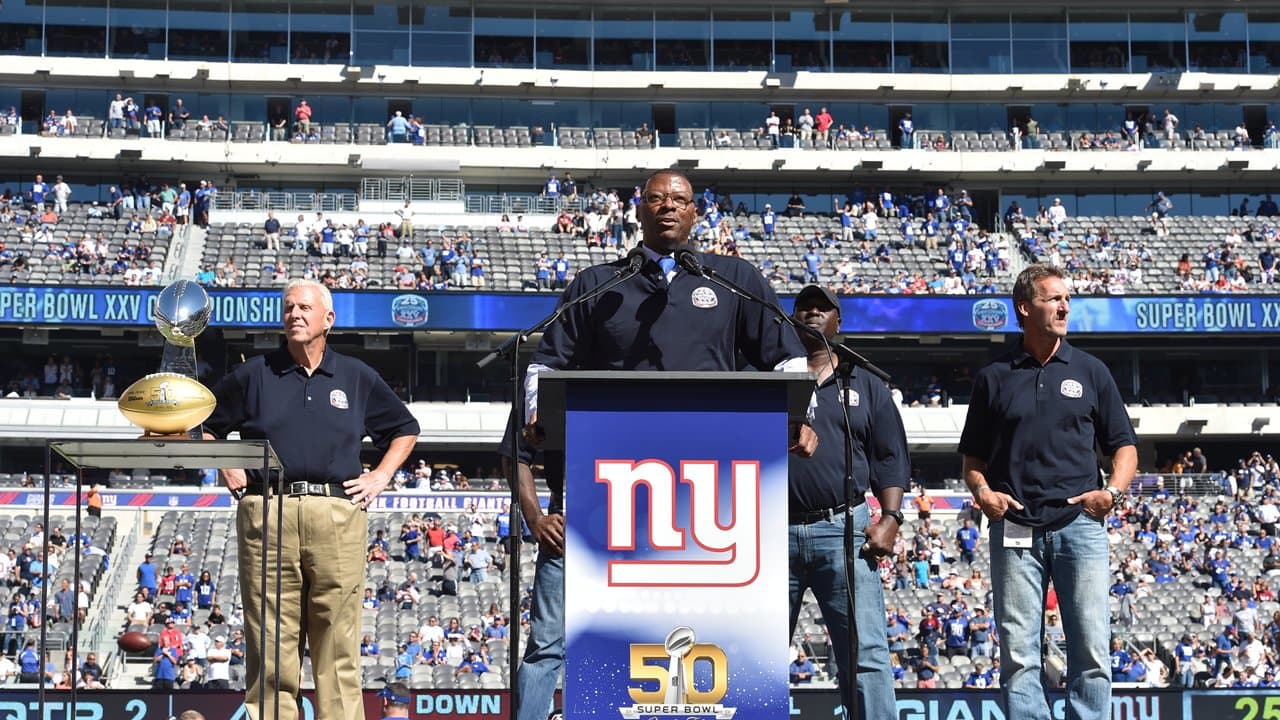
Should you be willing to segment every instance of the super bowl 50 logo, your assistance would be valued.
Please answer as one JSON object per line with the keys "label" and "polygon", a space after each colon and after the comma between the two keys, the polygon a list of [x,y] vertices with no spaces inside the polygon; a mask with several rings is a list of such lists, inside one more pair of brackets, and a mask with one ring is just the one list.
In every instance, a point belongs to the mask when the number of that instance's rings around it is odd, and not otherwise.
{"label": "super bowl 50 logo", "polygon": [[[627,689],[634,705],[618,708],[625,720],[637,720],[642,717],[679,716],[687,718],[706,717],[727,720],[734,717],[737,709],[720,704],[729,690],[727,655],[718,645],[707,643],[697,643],[693,628],[681,626],[670,631],[664,643],[634,643],[630,645],[630,678],[632,686]],[[699,688],[693,679],[695,667],[699,662],[710,666],[710,687]]]}

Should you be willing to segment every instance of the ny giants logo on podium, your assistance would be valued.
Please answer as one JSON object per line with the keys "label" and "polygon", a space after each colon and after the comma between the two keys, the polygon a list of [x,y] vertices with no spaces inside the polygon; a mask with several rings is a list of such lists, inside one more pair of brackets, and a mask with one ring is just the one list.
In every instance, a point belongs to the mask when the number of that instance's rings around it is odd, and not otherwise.
{"label": "ny giants logo on podium", "polygon": [[[595,481],[607,486],[607,550],[643,554],[660,553],[664,559],[610,560],[608,564],[608,585],[626,587],[739,587],[751,584],[760,574],[760,464],[756,461],[735,461],[730,463],[728,524],[720,524],[718,488],[720,465],[717,461],[681,460],[678,481],[688,485],[687,513],[681,517],[681,505],[677,501],[677,477],[671,466],[660,460],[596,460]],[[637,489],[645,485],[649,497],[647,547],[637,548]]]}

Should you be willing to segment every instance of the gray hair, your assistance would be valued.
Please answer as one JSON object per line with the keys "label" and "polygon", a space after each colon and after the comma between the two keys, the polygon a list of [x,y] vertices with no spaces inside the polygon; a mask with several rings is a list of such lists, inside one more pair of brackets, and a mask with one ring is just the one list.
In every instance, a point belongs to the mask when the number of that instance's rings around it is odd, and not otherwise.
{"label": "gray hair", "polygon": [[333,312],[334,308],[332,296],[330,290],[323,284],[313,280],[297,278],[289,280],[282,291],[282,298],[286,296],[293,290],[299,288],[308,288],[316,290],[321,296],[323,308],[328,311]]}

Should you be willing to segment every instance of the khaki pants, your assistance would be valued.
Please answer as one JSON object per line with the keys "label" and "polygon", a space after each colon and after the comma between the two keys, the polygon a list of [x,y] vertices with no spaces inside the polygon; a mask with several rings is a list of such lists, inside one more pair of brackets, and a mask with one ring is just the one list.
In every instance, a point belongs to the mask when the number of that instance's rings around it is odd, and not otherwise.
{"label": "khaki pants", "polygon": [[[317,496],[273,497],[269,510],[267,586],[264,599],[261,587],[263,497],[250,495],[240,501],[237,513],[238,559],[246,635],[246,703],[250,720],[297,720],[303,650],[309,647],[316,691],[316,720],[364,720],[361,667],[358,652],[368,526],[368,514],[345,499]],[[281,590],[280,607],[276,606],[276,540],[280,541]],[[259,707],[259,669],[265,661],[266,707]],[[267,627],[266,652],[259,645],[259,632],[264,619]],[[282,528],[277,532],[277,502],[283,502]],[[275,714],[275,685],[278,679],[280,714]],[[279,612],[281,633],[276,637],[274,619]],[[278,645],[280,668],[276,673],[275,656]]]}

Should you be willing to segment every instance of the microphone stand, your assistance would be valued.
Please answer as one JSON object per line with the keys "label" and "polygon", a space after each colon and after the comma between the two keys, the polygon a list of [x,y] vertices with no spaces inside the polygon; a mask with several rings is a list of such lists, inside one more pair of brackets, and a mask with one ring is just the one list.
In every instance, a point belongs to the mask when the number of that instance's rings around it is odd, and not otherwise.
{"label": "microphone stand", "polygon": [[521,599],[520,565],[523,528],[520,499],[517,445],[523,425],[523,385],[519,370],[519,349],[530,337],[557,322],[567,311],[600,295],[629,280],[640,272],[646,259],[644,251],[638,246],[627,255],[628,264],[615,271],[614,276],[595,289],[568,302],[562,302],[549,314],[529,328],[518,332],[476,363],[476,368],[484,368],[500,357],[507,357],[510,361],[511,405],[507,432],[510,442],[506,449],[507,473],[510,493],[509,524],[510,559],[508,625],[514,629],[509,633],[508,666],[512,704],[512,718],[517,716],[521,699],[516,681],[520,656],[519,607]]}
{"label": "microphone stand", "polygon": [[[854,507],[858,492],[852,472],[853,438],[851,420],[845,395],[848,390],[853,366],[861,367],[887,383],[890,375],[844,344],[834,345],[820,332],[800,322],[786,313],[775,303],[767,301],[719,274],[711,268],[702,264],[691,250],[682,247],[674,254],[679,265],[691,273],[705,278],[738,296],[764,306],[779,320],[823,343],[829,355],[833,354],[840,357],[851,366],[842,376],[840,368],[833,363],[838,400],[843,418],[843,443],[845,466],[845,491],[846,509]],[[846,580],[846,596],[850,631],[848,639],[850,695],[846,717],[859,718],[859,700],[857,685],[859,660],[855,584],[859,550],[855,548],[853,526],[846,516],[843,539]]]}

